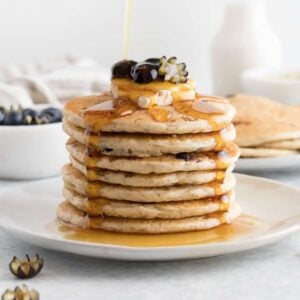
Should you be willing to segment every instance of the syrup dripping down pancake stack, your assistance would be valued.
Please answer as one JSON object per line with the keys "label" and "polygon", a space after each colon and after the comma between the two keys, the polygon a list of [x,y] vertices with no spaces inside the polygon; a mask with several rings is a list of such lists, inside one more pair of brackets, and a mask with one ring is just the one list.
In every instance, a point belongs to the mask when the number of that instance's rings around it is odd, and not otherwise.
{"label": "syrup dripping down pancake stack", "polygon": [[162,233],[192,231],[209,229],[230,222],[240,214],[240,209],[234,198],[235,179],[232,171],[239,154],[239,148],[233,142],[235,138],[235,130],[231,122],[236,110],[223,98],[196,94],[194,81],[188,79],[185,64],[178,64],[175,57],[167,59],[163,57],[159,59],[149,59],[144,62],[122,61],[113,66],[111,91],[103,95],[78,98],[67,102],[64,109],[64,130],[70,137],[67,143],[67,149],[70,154],[70,163],[63,167],[64,193],[65,201],[58,206],[57,217],[63,224],[80,228],[132,233]]}

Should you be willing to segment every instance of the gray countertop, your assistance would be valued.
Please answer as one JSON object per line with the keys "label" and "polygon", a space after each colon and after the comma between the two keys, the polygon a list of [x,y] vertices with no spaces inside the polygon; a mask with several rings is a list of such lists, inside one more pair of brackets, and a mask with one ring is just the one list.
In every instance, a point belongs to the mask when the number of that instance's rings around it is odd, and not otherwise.
{"label": "gray countertop", "polygon": [[[111,261],[83,257],[46,250],[24,243],[4,234],[0,230],[0,294],[7,288],[12,288],[18,284],[25,283],[30,287],[37,289],[41,295],[41,299],[73,299],[173,299],[265,299],[300,299],[300,232],[276,244],[250,251],[211,258],[191,261],[146,263]],[[27,281],[20,281],[12,277],[7,266],[13,255],[22,256],[26,253],[33,254],[39,253],[45,260],[45,266],[41,274],[35,278]],[[281,172],[276,174],[258,174],[263,176],[281,181],[296,187],[300,187],[300,173]],[[17,184],[12,182],[0,181],[0,187]]]}

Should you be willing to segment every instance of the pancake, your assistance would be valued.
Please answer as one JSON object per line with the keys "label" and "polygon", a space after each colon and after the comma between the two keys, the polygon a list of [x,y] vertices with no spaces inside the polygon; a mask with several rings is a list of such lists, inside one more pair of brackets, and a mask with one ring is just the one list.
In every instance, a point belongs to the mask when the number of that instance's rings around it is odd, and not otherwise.
{"label": "pancake", "polygon": [[153,173],[158,174],[185,171],[196,171],[203,170],[224,169],[235,163],[239,157],[240,151],[237,145],[233,143],[227,144],[223,151],[217,152],[205,153],[200,152],[186,153],[181,153],[177,155],[166,155],[155,157],[137,158],[139,157],[119,157],[96,154],[91,154],[87,155],[85,146],[79,143],[73,139],[69,139],[67,143],[67,149],[71,155],[73,157],[78,161],[90,168],[97,168],[115,171],[131,172],[141,174],[148,174]]}
{"label": "pancake", "polygon": [[267,98],[253,96],[241,94],[238,94],[229,98],[230,103],[236,107],[237,112],[233,122],[235,125],[237,132],[237,138],[235,142],[240,146],[245,148],[254,146],[258,146],[269,142],[293,139],[300,139],[300,105],[292,106],[286,106],[280,103]]}
{"label": "pancake", "polygon": [[72,188],[73,190],[82,195],[88,195],[90,198],[101,197],[117,200],[125,200],[137,202],[161,202],[170,201],[193,200],[220,195],[228,192],[234,188],[236,181],[232,173],[226,176],[223,182],[214,181],[203,185],[185,185],[166,187],[145,188],[115,185],[95,181],[93,182],[88,182],[83,174],[70,164],[68,164],[63,167],[62,173],[65,184]]}
{"label": "pancake", "polygon": [[101,216],[101,217],[88,217],[85,212],[81,211],[65,201],[58,206],[57,215],[58,220],[64,224],[75,227],[87,229],[100,229],[110,231],[128,233],[149,233],[153,234],[190,231],[203,230],[213,228],[225,223],[229,223],[240,215],[240,208],[237,203],[233,202],[231,204],[228,212],[222,212],[200,216],[177,219],[139,219],[121,218]]}
{"label": "pancake", "polygon": [[[230,124],[235,113],[235,108],[225,102],[226,110],[223,114],[217,114],[203,115],[202,119],[189,116],[176,111],[174,107],[170,106],[164,108],[170,116],[170,119],[166,122],[158,122],[152,118],[146,109],[139,109],[135,111],[130,115],[118,118],[113,120],[101,128],[101,131],[108,132],[146,133],[157,134],[177,134],[196,133],[216,131]],[[104,95],[96,96],[83,97],[68,101],[65,105],[64,110],[64,119],[69,123],[82,128],[86,127],[83,119],[81,115],[81,111],[95,105],[113,99],[108,93]],[[97,133],[99,131],[92,127],[91,130]],[[210,101],[213,101],[212,96]]]}
{"label": "pancake", "polygon": [[127,201],[120,201],[101,198],[89,200],[86,197],[79,194],[66,187],[65,187],[63,192],[65,199],[71,204],[80,210],[84,211],[88,216],[99,216],[103,215],[107,216],[129,218],[135,218],[152,219],[156,218],[165,219],[172,219],[203,215],[220,211],[228,211],[229,203],[234,200],[234,191],[230,192],[221,196],[206,198],[198,200],[158,203],[138,203]]}
{"label": "pancake", "polygon": [[99,181],[107,183],[116,184],[127,186],[144,187],[154,187],[191,184],[201,184],[211,182],[215,180],[223,180],[226,173],[230,173],[233,169],[234,165],[230,166],[227,170],[193,171],[189,172],[177,172],[162,174],[139,174],[127,172],[113,171],[96,168],[86,168],[84,164],[81,163],[71,156],[70,159],[72,166],[78,170],[90,181]]}
{"label": "pancake", "polygon": [[295,139],[285,140],[274,142],[265,143],[265,144],[259,146],[259,147],[266,148],[278,149],[293,150],[300,150],[300,137],[299,139]]}
{"label": "pancake", "polygon": [[98,150],[103,154],[121,156],[135,156],[139,157],[160,156],[166,154],[175,154],[185,152],[220,150],[224,148],[227,143],[233,141],[235,138],[235,128],[231,125],[218,132],[210,133],[187,134],[179,135],[155,135],[137,134],[115,133],[109,133],[101,134],[101,136],[94,134],[87,138],[84,134],[84,129],[77,127],[66,121],[64,121],[63,126],[64,131],[70,136],[82,144],[88,144]]}
{"label": "pancake", "polygon": [[291,150],[272,149],[270,148],[240,148],[241,150],[241,157],[250,158],[255,158],[274,157],[285,156],[290,155],[294,155],[298,153],[297,151]]}

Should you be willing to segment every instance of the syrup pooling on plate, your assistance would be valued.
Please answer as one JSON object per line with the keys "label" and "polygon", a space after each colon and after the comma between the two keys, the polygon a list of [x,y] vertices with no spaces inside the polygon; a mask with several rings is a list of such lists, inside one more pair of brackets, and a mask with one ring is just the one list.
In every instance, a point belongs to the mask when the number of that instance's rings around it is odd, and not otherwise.
{"label": "syrup pooling on plate", "polygon": [[229,224],[224,224],[212,229],[201,231],[197,231],[181,233],[157,234],[132,234],[117,233],[99,230],[84,230],[59,224],[57,221],[47,226],[47,229],[53,233],[65,239],[70,240],[92,243],[100,244],[121,245],[131,247],[157,247],[172,246],[189,245],[213,243],[230,241],[241,237],[260,232],[266,229],[267,225],[257,218],[249,215],[242,215]]}

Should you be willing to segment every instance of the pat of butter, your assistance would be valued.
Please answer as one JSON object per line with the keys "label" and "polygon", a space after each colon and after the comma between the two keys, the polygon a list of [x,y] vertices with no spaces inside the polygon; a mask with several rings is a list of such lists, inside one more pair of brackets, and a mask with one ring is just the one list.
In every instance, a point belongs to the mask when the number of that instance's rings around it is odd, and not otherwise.
{"label": "pat of butter", "polygon": [[144,96],[139,96],[138,101],[138,106],[141,108],[147,108],[153,105],[163,106],[167,106],[173,103],[173,99],[171,91],[167,90],[161,90],[153,96],[152,99],[150,97]]}

